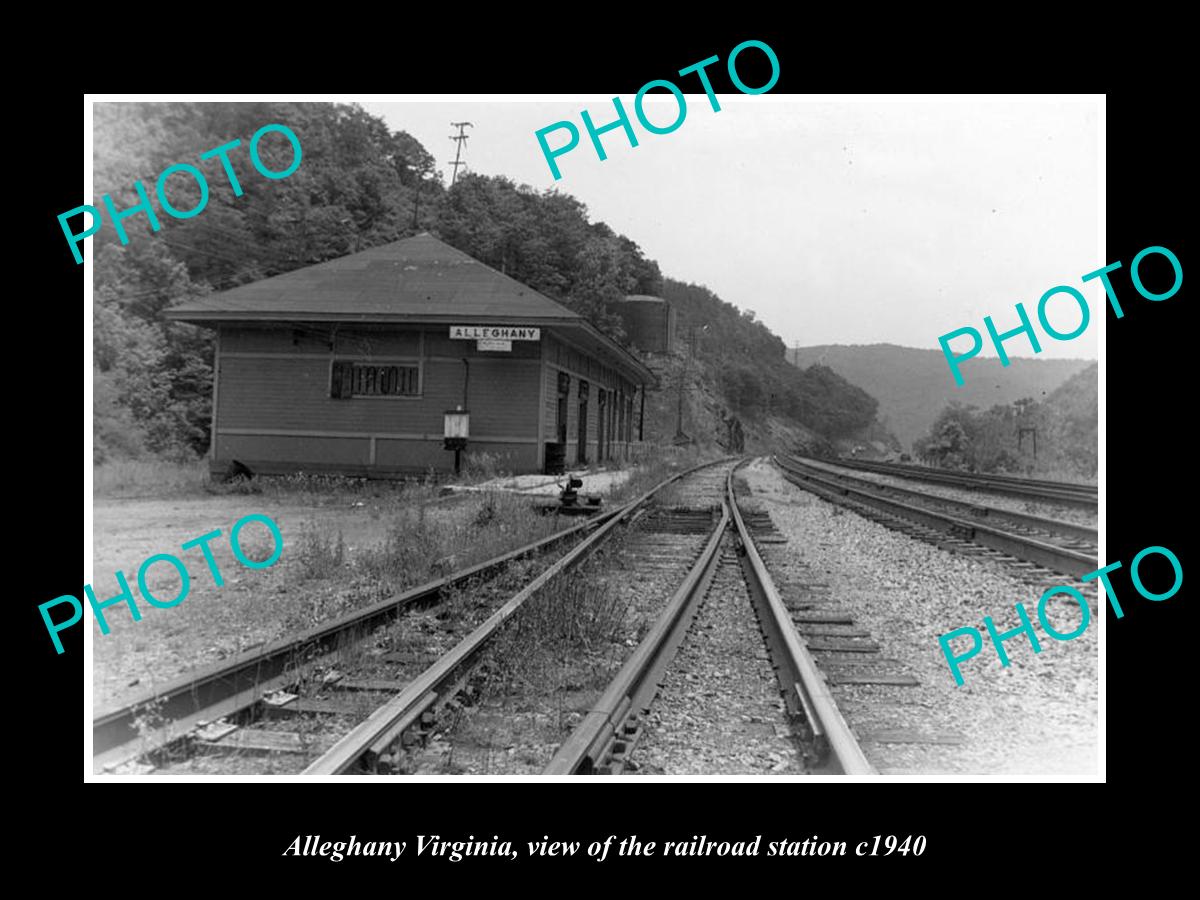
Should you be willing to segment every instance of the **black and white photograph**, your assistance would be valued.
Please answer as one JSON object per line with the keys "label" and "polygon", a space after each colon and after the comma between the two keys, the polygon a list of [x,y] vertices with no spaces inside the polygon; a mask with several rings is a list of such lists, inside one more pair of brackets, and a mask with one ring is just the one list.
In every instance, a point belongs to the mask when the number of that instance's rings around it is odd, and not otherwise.
{"label": "black and white photograph", "polygon": [[[90,296],[87,587],[41,604],[45,644],[61,655],[82,634],[90,714],[85,781],[570,779],[577,775],[653,780],[1105,780],[1101,624],[1113,601],[1103,535],[1105,332],[1122,329],[1122,308],[1169,305],[1182,277],[1177,250],[1148,241],[1139,256],[1106,256],[1104,95],[801,95],[773,92],[771,49],[754,41],[721,63],[622,96],[91,96],[85,204],[60,216],[63,264],[78,266]],[[1143,598],[1167,600],[1180,560],[1147,530],[1145,555],[1122,560]]]}

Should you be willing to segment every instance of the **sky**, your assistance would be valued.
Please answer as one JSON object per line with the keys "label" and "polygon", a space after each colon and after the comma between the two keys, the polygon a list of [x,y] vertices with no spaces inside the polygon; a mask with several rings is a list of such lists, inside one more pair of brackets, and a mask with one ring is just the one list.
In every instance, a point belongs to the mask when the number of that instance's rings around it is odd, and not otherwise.
{"label": "sky", "polygon": [[[506,177],[540,190],[556,188],[585,202],[590,214],[638,243],[668,277],[706,285],[726,301],[753,312],[789,345],[892,343],[938,350],[938,337],[967,325],[984,333],[983,316],[991,315],[1001,333],[1019,325],[1015,304],[1021,301],[1034,323],[1039,297],[1058,284],[1074,287],[1088,299],[1093,323],[1075,340],[1056,342],[1039,331],[1043,358],[1097,358],[1097,324],[1106,302],[1098,280],[1083,284],[1080,277],[1103,266],[1099,198],[1101,138],[1099,100],[806,100],[794,95],[718,95],[719,113],[703,94],[686,94],[687,116],[672,134],[652,135],[633,116],[633,97],[622,97],[640,144],[632,148],[621,128],[602,135],[608,159],[598,160],[579,115],[586,108],[598,128],[617,117],[610,96],[511,102],[363,102],[364,108],[421,141],[449,182],[454,151],[452,121],[472,121],[464,155],[469,171]],[[556,159],[563,177],[555,181],[535,136],[536,131],[566,119],[580,129],[580,145]],[[1072,332],[1081,319],[1076,303],[1062,294],[1048,304],[1049,322],[1060,332]],[[649,121],[665,127],[679,112],[671,95],[644,104]],[[1034,355],[1023,335],[1004,344],[1011,357]],[[547,136],[552,148],[567,141],[565,129]]]}

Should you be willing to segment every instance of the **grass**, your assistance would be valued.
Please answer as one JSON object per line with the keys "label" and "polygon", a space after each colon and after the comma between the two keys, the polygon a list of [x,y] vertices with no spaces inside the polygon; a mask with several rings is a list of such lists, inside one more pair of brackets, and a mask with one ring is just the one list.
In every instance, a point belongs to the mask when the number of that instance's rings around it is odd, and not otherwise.
{"label": "grass", "polygon": [[622,627],[629,604],[621,602],[603,580],[582,577],[577,573],[567,573],[555,577],[540,591],[528,600],[510,630],[510,646],[519,649],[516,654],[506,654],[515,667],[538,653],[547,653],[563,661],[594,650],[616,639]]}
{"label": "grass", "polygon": [[505,457],[500,454],[487,452],[466,452],[463,459],[462,476],[461,480],[467,483],[476,483],[490,480],[495,478],[511,476],[512,472],[504,465]]}
{"label": "grass", "polygon": [[[574,523],[535,511],[530,497],[497,491],[478,494],[452,504],[441,504],[432,485],[412,484],[402,487],[395,513],[386,519],[384,538],[378,544],[349,550],[341,535],[323,531],[315,521],[306,524],[292,553],[289,584],[333,583],[346,588],[348,581],[359,587],[337,591],[336,596],[306,590],[307,606],[300,618],[307,627],[358,606],[451,574],[543,538]],[[698,452],[671,448],[642,465],[605,501],[609,507],[636,498],[671,475],[700,463]],[[572,625],[589,634],[592,626],[577,622]]]}
{"label": "grass", "polygon": [[153,496],[172,496],[203,493],[210,482],[207,463],[203,461],[184,463],[155,460],[112,460],[93,467],[93,488],[95,496],[106,497]]}
{"label": "grass", "polygon": [[[567,715],[576,712],[581,691],[593,694],[604,687],[620,654],[630,599],[622,601],[603,579],[581,577],[578,571],[557,576],[527,602],[491,641],[485,659],[477,666],[443,730],[452,736],[449,753],[441,760],[440,772],[451,775],[465,770],[454,759],[454,751],[461,743],[481,748],[483,774],[491,772],[493,755],[508,745],[531,740],[544,745],[546,736],[537,723],[548,719],[555,741],[568,726]],[[525,747],[520,761],[527,765],[541,765],[547,761]],[[515,710],[517,716],[499,715],[499,709]]]}
{"label": "grass", "polygon": [[[441,484],[449,481],[471,485],[510,475],[504,455],[484,452],[468,453],[464,457],[463,474],[458,478],[433,471],[403,480],[374,480],[365,478],[300,472],[285,476],[238,478],[225,482],[212,480],[206,458],[185,462],[156,459],[112,460],[93,467],[93,492],[96,497],[110,498],[201,497],[213,495],[257,494],[300,501],[386,491],[407,492],[421,488],[434,495]],[[629,464],[634,470],[633,478],[621,487],[620,496],[629,499],[646,490],[667,475],[696,464],[711,455],[694,446],[682,447],[637,445]],[[621,468],[626,464],[610,460],[602,468]]]}
{"label": "grass", "polygon": [[394,590],[400,590],[435,579],[503,554],[515,548],[547,536],[565,527],[565,523],[537,512],[527,497],[496,492],[480,496],[473,511],[431,508],[422,503],[392,523],[381,546],[362,550],[355,561],[356,571]]}
{"label": "grass", "polygon": [[[96,467],[96,496],[172,496],[259,493],[271,515],[276,507],[313,506],[320,510],[296,512],[279,565],[254,573],[222,557],[220,571],[235,577],[167,617],[149,618],[125,633],[130,649],[145,643],[190,659],[192,666],[224,658],[289,632],[319,625],[376,601],[513,550],[579,522],[538,513],[530,496],[493,491],[443,499],[437,478],[390,482],[322,475],[301,475],[213,484],[204,462],[110,462]],[[550,725],[562,731],[582,695],[600,688],[623,653],[628,606],[597,577],[583,578],[576,574],[553,580],[504,629],[475,703],[493,692],[519,697],[529,709],[548,683],[554,686]],[[696,448],[662,448],[633,467],[631,477],[604,500],[606,509],[640,495],[661,481],[702,461]],[[266,531],[254,525],[242,532],[240,547],[252,561],[270,557],[275,547]],[[467,586],[446,596],[441,611],[456,619],[464,618],[479,599],[477,588]],[[482,480],[500,475],[497,459],[472,459],[468,477]],[[339,664],[352,669],[366,646],[349,638],[338,650]],[[145,736],[157,725],[157,710],[147,709],[137,727]],[[514,590],[525,579],[514,570]],[[174,638],[181,632],[190,635],[184,645]],[[360,506],[368,508],[348,516],[346,509]]]}
{"label": "grass", "polygon": [[313,522],[308,522],[302,528],[301,535],[296,552],[301,579],[306,581],[330,578],[341,573],[346,563],[346,549],[342,530],[338,530],[336,538],[319,530]]}
{"label": "grass", "polygon": [[667,478],[707,461],[717,458],[694,447],[656,447],[654,453],[648,453],[635,463],[632,473],[628,479],[615,488],[606,502],[616,504],[627,502],[645,493]]}
{"label": "grass", "polygon": [[[104,694],[114,699],[139,679],[144,683],[178,674],[181,668],[213,662],[291,632],[310,628],[403,591],[501,555],[579,522],[538,513],[532,496],[494,491],[442,497],[437,480],[379,481],[323,475],[298,475],[213,485],[204,463],[145,461],[106,463],[96,467],[96,495],[144,497],[134,520],[125,505],[105,512],[144,530],[194,517],[204,521],[187,539],[205,531],[215,510],[224,518],[231,500],[241,509],[242,499],[222,496],[217,503],[175,510],[173,501],[190,494],[202,500],[213,492],[257,492],[252,505],[280,523],[286,542],[278,564],[252,572],[233,560],[226,543],[216,542],[219,569],[227,577],[224,587],[216,587],[188,560],[194,583],[190,600],[175,610],[115,629],[98,654],[97,673]],[[664,448],[633,468],[631,477],[603,500],[606,510],[639,495],[669,476],[695,464],[700,459],[694,449]],[[274,545],[265,529],[252,525],[242,532],[240,542],[249,559],[260,561],[272,555]],[[492,475],[496,461],[480,460],[472,473],[477,477]],[[110,547],[114,568],[131,565]],[[154,506],[174,491],[165,509]],[[172,596],[173,585],[163,585],[164,596]],[[150,548],[155,539],[142,536],[138,538]],[[573,626],[587,631],[587,622]]]}

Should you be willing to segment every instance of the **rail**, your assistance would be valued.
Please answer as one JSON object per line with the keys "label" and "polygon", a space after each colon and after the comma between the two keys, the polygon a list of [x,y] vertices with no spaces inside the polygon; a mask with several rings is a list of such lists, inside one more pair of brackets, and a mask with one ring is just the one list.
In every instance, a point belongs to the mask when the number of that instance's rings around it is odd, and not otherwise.
{"label": "rail", "polygon": [[627,736],[625,722],[648,707],[657,692],[660,679],[686,632],[715,570],[720,542],[729,522],[728,507],[723,503],[720,521],[711,533],[703,551],[650,630],[619,671],[603,694],[580,724],[560,747],[543,772],[547,775],[592,774],[599,768],[622,736]]}
{"label": "rail", "polygon": [[1097,562],[1089,555],[1070,548],[1050,544],[1040,540],[899,501],[883,495],[876,490],[851,486],[836,480],[822,470],[817,470],[796,460],[781,460],[775,456],[775,463],[792,482],[834,502],[843,497],[890,514],[1041,566],[1059,572],[1077,577],[1094,571]]}
{"label": "rail", "polygon": [[825,680],[800,636],[796,632],[787,608],[779,594],[740,513],[733,492],[733,472],[730,472],[728,491],[737,537],[744,551],[742,567],[776,666],[776,671],[790,709],[798,708],[804,717],[816,749],[819,774],[840,774],[856,776],[877,774],[867,759],[837,706]]}
{"label": "rail", "polygon": [[1097,486],[1019,478],[1012,476],[957,472],[907,464],[839,458],[835,460],[813,459],[849,468],[906,478],[1019,497],[1033,501],[1095,509],[1098,503]]}
{"label": "rail", "polygon": [[[162,686],[144,690],[122,704],[100,709],[93,717],[91,749],[94,771],[110,770],[185,737],[204,723],[243,712],[259,703],[266,695],[294,683],[301,668],[319,662],[322,656],[334,653],[346,640],[379,627],[412,607],[435,603],[444,591],[492,574],[512,562],[551,547],[576,535],[601,528],[626,516],[662,486],[715,463],[706,463],[672,476],[641,497],[514,550],[352,612],[324,624],[244,652],[232,658],[183,674]],[[151,729],[139,729],[138,722],[147,710],[166,723]]]}
{"label": "rail", "polygon": [[[841,482],[869,489],[876,490],[922,502],[931,503],[979,518],[991,520],[1002,519],[1022,527],[1049,533],[1056,533],[1066,537],[1098,545],[1097,529],[1073,523],[945,497],[891,484],[881,484],[817,466]],[[809,460],[806,464],[811,465],[819,461]]]}
{"label": "rail", "polygon": [[470,634],[418,676],[391,700],[378,708],[364,721],[339,740],[330,750],[307,767],[302,774],[314,776],[330,776],[351,772],[361,763],[370,769],[378,757],[426,712],[451,695],[465,670],[469,670],[483,649],[504,623],[554,577],[573,568],[594,552],[621,522],[662,488],[694,472],[727,461],[722,459],[695,467],[666,479],[610,516],[604,524],[510,599]]}
{"label": "rail", "polygon": [[875,774],[836,705],[824,679],[796,630],[739,512],[733,488],[734,468],[726,479],[726,496],[721,518],[699,558],[649,632],[578,727],[560,747],[542,774],[551,775],[592,774],[603,769],[606,759],[621,759],[638,737],[636,718],[648,708],[657,692],[660,679],[684,637],[717,567],[718,551],[725,529],[734,524],[742,552],[742,567],[790,714],[804,719],[811,738],[817,770],[820,774],[870,775]]}

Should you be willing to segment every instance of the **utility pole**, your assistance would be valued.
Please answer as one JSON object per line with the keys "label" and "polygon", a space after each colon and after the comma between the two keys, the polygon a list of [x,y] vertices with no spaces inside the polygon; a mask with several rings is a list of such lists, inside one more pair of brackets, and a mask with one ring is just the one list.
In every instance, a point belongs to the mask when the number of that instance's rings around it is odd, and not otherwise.
{"label": "utility pole", "polygon": [[[697,345],[697,328],[694,324],[691,328],[691,355],[686,357],[679,384],[679,390],[677,420],[677,432],[674,440],[675,444],[690,443],[692,439],[682,429],[682,421],[685,385],[690,375],[691,362],[696,357]],[[701,330],[705,333],[709,330],[706,324]]]}
{"label": "utility pole", "polygon": [[451,122],[452,127],[458,128],[458,134],[450,136],[450,140],[456,142],[456,154],[455,159],[452,164],[453,170],[451,188],[455,183],[459,167],[466,165],[465,161],[460,161],[464,143],[470,138],[464,131],[464,127],[473,127],[473,123],[467,122]]}
{"label": "utility pole", "polygon": [[1036,402],[1031,398],[1023,398],[1012,403],[1015,414],[1018,443],[1018,454],[1022,453],[1024,445],[1024,440],[1027,434],[1032,437],[1033,466],[1037,464],[1037,426],[1033,423],[1036,419],[1030,408],[1036,408]]}

